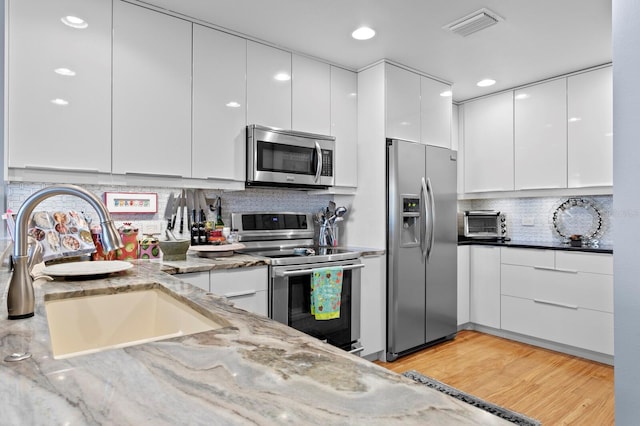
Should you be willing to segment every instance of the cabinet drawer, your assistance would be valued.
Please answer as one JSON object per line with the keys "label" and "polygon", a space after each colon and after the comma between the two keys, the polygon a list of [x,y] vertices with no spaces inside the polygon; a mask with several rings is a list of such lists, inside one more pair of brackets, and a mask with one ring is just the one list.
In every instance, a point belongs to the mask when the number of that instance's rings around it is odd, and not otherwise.
{"label": "cabinet drawer", "polygon": [[501,294],[545,302],[562,304],[572,307],[579,307],[613,313],[613,276],[587,273],[577,273],[510,265],[501,265]]}
{"label": "cabinet drawer", "polygon": [[533,300],[501,296],[501,319],[502,329],[534,337],[606,354],[613,355],[613,314],[580,308],[574,309],[533,302]]}
{"label": "cabinet drawer", "polygon": [[613,255],[604,253],[577,253],[573,252],[557,251],[556,254],[556,268],[603,274],[613,275]]}
{"label": "cabinet drawer", "polygon": [[211,292],[220,295],[228,297],[240,296],[252,292],[267,291],[267,266],[261,266],[263,267],[216,270],[210,270],[210,280]]}
{"label": "cabinet drawer", "polygon": [[554,257],[554,251],[550,250],[531,249],[511,248],[503,248],[501,250],[501,264],[507,264],[529,266],[554,267],[555,262]]}

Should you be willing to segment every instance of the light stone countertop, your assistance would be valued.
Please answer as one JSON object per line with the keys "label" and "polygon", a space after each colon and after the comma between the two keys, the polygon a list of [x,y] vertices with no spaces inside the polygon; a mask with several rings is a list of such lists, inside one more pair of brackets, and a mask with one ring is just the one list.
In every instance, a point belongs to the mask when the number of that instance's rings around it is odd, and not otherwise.
{"label": "light stone countertop", "polygon": [[[224,299],[183,282],[179,278],[162,272],[166,265],[140,261],[133,268],[107,278],[83,281],[36,281],[36,315],[30,319],[11,321],[7,319],[6,296],[9,274],[4,270],[0,272],[0,393],[2,424],[137,425],[141,424],[168,425],[304,424],[341,425],[347,424],[386,425],[392,424],[487,425],[510,424],[504,420],[433,390],[272,320],[235,308]],[[53,359],[43,300],[93,294],[112,293],[148,288],[158,286],[224,326],[216,330],[60,360]],[[1,361],[7,354],[29,351],[33,357],[24,361],[12,363]]]}

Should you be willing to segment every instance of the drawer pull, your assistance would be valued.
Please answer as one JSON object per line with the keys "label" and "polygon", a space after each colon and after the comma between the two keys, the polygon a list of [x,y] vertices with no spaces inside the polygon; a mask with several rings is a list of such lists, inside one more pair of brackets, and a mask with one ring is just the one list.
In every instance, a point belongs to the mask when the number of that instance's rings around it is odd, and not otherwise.
{"label": "drawer pull", "polygon": [[550,301],[539,299],[534,299],[534,302],[537,303],[555,306],[567,308],[576,310],[580,307],[577,305],[569,304],[558,302]]}
{"label": "drawer pull", "polygon": [[249,291],[236,292],[228,293],[224,294],[225,297],[229,299],[246,296],[249,296],[254,295],[258,292],[255,290],[247,290]]}
{"label": "drawer pull", "polygon": [[565,269],[549,267],[539,266],[535,266],[532,268],[540,270],[545,270],[558,272],[571,273],[576,274],[579,272],[576,270]]}

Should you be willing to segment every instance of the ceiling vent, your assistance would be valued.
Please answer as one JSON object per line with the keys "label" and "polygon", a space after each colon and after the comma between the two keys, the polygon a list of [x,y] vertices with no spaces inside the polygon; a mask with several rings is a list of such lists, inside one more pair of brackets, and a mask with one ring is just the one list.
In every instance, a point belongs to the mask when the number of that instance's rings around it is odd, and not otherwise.
{"label": "ceiling vent", "polygon": [[455,21],[442,28],[465,37],[471,34],[496,24],[504,19],[495,13],[485,8],[481,9]]}

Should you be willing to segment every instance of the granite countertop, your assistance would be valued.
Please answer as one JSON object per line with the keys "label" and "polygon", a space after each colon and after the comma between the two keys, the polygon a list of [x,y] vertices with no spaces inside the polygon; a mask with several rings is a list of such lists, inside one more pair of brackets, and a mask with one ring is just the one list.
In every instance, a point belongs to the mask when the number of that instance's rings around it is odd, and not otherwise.
{"label": "granite countertop", "polygon": [[486,245],[506,247],[524,248],[545,249],[583,252],[598,253],[604,253],[613,254],[613,246],[609,245],[600,245],[596,247],[588,246],[575,247],[559,242],[550,242],[528,241],[519,240],[497,241],[474,239],[460,239],[457,245]]}
{"label": "granite countertop", "polygon": [[[7,320],[6,296],[9,274],[3,270],[0,275],[0,397],[2,404],[2,422],[8,424],[171,424],[352,424],[387,425],[392,423],[453,425],[468,424],[510,424],[504,420],[433,390],[272,320],[234,307],[224,299],[183,282],[176,276],[162,272],[166,265],[148,262],[137,262],[132,269],[104,278],[84,281],[47,281],[40,279],[35,281],[36,309],[34,318],[14,321]],[[158,286],[223,326],[215,330],[117,349],[57,360],[52,357],[44,300],[92,294],[114,293],[148,288]],[[32,358],[19,362],[3,362],[4,357],[15,352],[31,352]]]}

